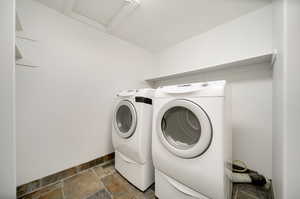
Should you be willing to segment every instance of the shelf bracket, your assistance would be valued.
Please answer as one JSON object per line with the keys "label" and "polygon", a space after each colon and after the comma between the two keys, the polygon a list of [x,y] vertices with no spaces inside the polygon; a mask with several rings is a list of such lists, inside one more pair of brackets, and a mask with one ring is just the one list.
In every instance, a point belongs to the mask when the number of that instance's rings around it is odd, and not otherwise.
{"label": "shelf bracket", "polygon": [[274,49],[271,60],[271,66],[275,66],[274,65],[276,61],[278,52],[277,49]]}

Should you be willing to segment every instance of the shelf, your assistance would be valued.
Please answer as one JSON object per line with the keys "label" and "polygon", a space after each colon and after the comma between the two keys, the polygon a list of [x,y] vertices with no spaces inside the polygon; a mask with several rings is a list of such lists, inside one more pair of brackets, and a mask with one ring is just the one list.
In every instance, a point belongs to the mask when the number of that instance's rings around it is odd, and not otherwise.
{"label": "shelf", "polygon": [[38,41],[37,43],[35,39],[33,39],[32,35],[27,33],[24,29],[24,25],[23,27],[22,22],[20,19],[20,17],[17,12],[16,15],[16,28],[15,26],[16,31],[15,50],[15,55],[16,65],[20,66],[33,67],[39,67],[40,63],[41,63],[39,53],[39,46]]}
{"label": "shelf", "polygon": [[[18,13],[16,13],[16,16],[15,21],[16,19],[15,25],[16,35],[16,37],[18,32],[22,32],[23,31],[23,27],[20,20]],[[22,59],[23,57],[19,47],[18,46],[16,41],[15,48],[15,59],[16,61]]]}
{"label": "shelf", "polygon": [[38,42],[33,42],[29,40],[23,39],[17,37],[16,40],[16,65],[31,67],[39,67],[41,64],[41,60],[40,47]]}
{"label": "shelf", "polygon": [[15,26],[16,32],[16,37],[21,39],[25,39],[31,41],[37,41],[32,34],[31,34],[26,31],[25,30],[19,15],[18,14],[17,12],[16,14],[16,28]]}
{"label": "shelf", "polygon": [[19,16],[16,12],[16,28],[15,26],[17,33],[19,31],[23,31],[23,27],[20,20]]}
{"label": "shelf", "polygon": [[212,71],[229,68],[243,66],[247,67],[252,65],[264,63],[269,63],[273,65],[276,59],[276,50],[273,51],[275,52],[266,53],[251,57],[247,57],[247,58],[234,61],[215,65],[206,66],[195,70],[178,73],[162,76],[146,79],[145,81],[151,84],[156,83],[154,82],[170,79],[178,78],[188,76],[190,75],[194,75],[206,72]]}
{"label": "shelf", "polygon": [[15,57],[16,61],[23,58],[20,50],[16,44],[15,46]]}
{"label": "shelf", "polygon": [[34,42],[38,41],[31,36],[33,35],[26,33],[28,32],[22,31],[18,31],[20,32],[16,32],[16,38],[28,40]]}

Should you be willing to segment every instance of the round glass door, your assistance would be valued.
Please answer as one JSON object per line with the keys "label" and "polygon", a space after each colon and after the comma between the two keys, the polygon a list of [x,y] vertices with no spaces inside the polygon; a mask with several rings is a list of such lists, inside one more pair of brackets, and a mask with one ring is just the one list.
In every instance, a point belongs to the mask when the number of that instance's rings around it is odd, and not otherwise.
{"label": "round glass door", "polygon": [[201,126],[199,121],[197,117],[193,112],[186,108],[177,106],[170,109],[165,113],[162,119],[161,126],[162,131],[164,136],[168,141],[171,144],[175,147],[181,149],[187,149],[192,147],[199,141],[201,133]]}
{"label": "round glass door", "polygon": [[159,113],[157,131],[162,143],[169,151],[178,156],[185,158],[192,158],[200,155],[206,151],[210,144],[212,137],[212,130],[210,121],[207,115],[203,109],[198,105],[190,101],[186,100],[175,100],[168,103],[161,109]]}
{"label": "round glass door", "polygon": [[116,130],[121,137],[126,138],[130,137],[134,132],[136,127],[136,121],[137,123],[136,117],[136,113],[135,109],[133,105],[130,101],[126,100],[122,100],[117,106],[115,110],[116,110],[114,116],[114,126]]}

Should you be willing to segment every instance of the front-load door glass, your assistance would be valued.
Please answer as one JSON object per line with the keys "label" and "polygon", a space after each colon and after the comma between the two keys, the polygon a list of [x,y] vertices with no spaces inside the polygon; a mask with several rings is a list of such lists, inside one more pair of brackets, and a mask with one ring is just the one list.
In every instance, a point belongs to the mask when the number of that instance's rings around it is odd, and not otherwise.
{"label": "front-load door glass", "polygon": [[135,108],[133,104],[128,100],[123,100],[119,102],[115,109],[114,118],[114,122],[113,120],[115,130],[119,135],[120,136],[124,138],[128,138],[134,134],[137,123],[137,117]]}
{"label": "front-load door glass", "polygon": [[171,145],[172,144],[175,148],[185,149],[189,148],[193,146],[199,141],[201,134],[201,126],[199,120],[195,114],[191,111],[188,109],[184,107],[177,106],[170,109],[164,114],[161,124],[163,133],[165,137]]}
{"label": "front-load door glass", "polygon": [[159,111],[156,118],[157,121],[156,126],[157,130],[157,134],[160,140],[164,147],[172,153],[182,158],[193,158],[201,155],[209,148],[212,138],[213,134],[211,122],[208,115],[202,107],[198,104],[192,101],[183,99],[177,99],[169,102],[162,106]]}
{"label": "front-load door glass", "polygon": [[117,125],[121,133],[127,133],[130,129],[132,125],[132,114],[130,110],[127,105],[121,105],[118,110],[116,115],[116,119]]}

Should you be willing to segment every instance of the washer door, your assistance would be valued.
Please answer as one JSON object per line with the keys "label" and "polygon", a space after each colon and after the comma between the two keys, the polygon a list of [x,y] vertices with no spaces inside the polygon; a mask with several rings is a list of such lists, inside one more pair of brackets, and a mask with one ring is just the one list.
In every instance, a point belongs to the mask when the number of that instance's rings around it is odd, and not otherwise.
{"label": "washer door", "polygon": [[162,107],[158,114],[157,123],[157,132],[160,139],[163,145],[172,153],[180,157],[185,158],[193,158],[199,156],[205,152],[208,148],[211,142],[212,138],[212,128],[210,120],[208,116],[204,110],[198,105],[191,101],[182,99],[174,100]]}
{"label": "washer door", "polygon": [[128,138],[133,135],[134,132],[136,128],[137,122],[137,117],[135,109],[133,105],[130,101],[126,100],[123,100],[116,106],[114,114],[114,119],[113,124],[114,122],[114,127],[120,136],[124,138]]}

